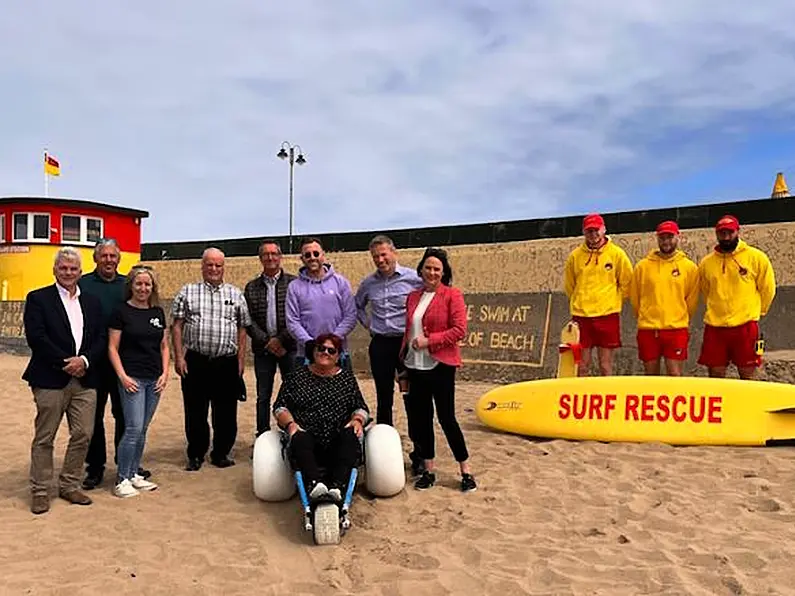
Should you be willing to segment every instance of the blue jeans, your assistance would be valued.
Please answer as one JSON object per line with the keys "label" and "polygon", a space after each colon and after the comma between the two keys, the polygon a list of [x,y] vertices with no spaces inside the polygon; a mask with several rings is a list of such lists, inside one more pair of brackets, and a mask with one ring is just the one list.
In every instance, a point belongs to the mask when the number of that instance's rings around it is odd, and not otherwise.
{"label": "blue jeans", "polygon": [[156,379],[135,379],[138,385],[138,392],[128,393],[119,381],[119,391],[124,415],[125,427],[118,449],[118,480],[132,479],[139,468],[145,444],[146,433],[159,401],[159,397],[155,391]]}

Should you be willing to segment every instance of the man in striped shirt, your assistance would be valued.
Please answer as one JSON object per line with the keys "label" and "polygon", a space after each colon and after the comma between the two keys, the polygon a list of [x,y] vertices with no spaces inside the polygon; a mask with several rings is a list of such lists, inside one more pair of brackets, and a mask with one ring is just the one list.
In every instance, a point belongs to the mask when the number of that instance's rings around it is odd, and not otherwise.
{"label": "man in striped shirt", "polygon": [[188,463],[187,470],[195,471],[200,469],[210,445],[210,431],[207,418],[210,403],[212,407],[213,438],[210,460],[213,465],[224,468],[236,463],[229,457],[237,436],[237,403],[242,394],[247,329],[252,323],[243,293],[237,287],[223,282],[224,270],[224,253],[216,248],[207,248],[202,255],[202,282],[185,284],[173,300],[172,308],[175,369],[181,380],[184,405]]}

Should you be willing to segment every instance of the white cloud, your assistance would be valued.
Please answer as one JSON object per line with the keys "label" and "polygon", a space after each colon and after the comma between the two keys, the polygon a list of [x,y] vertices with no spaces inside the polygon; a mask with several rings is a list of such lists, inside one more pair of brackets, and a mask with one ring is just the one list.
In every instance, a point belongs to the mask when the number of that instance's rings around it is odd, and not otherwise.
{"label": "white cloud", "polygon": [[[287,166],[274,157],[283,139],[301,144],[310,163],[295,172],[296,233],[387,228],[519,218],[622,208],[634,185],[691,175],[720,163],[758,132],[757,118],[791,120],[795,97],[795,8],[783,0],[748,3],[561,0],[542,4],[511,0],[422,2],[418,1],[265,3],[252,0],[217,3],[177,1],[101,5],[83,0],[57,4],[36,0],[6,7],[0,26],[0,82],[4,91],[4,109],[0,116],[0,195],[41,193],[40,151],[45,145],[61,160],[64,174],[51,185],[51,193],[148,209],[152,215],[143,228],[145,241],[182,240],[287,233]],[[759,185],[761,197],[772,183],[773,171]]]}

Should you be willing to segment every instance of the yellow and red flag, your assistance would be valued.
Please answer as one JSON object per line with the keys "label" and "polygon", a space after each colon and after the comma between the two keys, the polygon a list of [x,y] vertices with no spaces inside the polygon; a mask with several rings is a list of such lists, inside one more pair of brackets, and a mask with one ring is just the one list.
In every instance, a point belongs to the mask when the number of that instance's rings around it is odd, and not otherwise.
{"label": "yellow and red flag", "polygon": [[60,165],[57,159],[56,159],[50,155],[45,153],[44,160],[44,166],[46,174],[53,176],[60,176]]}

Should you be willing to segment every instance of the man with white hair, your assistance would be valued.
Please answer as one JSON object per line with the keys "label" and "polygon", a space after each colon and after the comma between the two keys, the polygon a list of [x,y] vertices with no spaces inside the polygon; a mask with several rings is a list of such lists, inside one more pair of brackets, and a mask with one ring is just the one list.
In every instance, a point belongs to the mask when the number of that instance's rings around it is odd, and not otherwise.
{"label": "man with white hair", "polygon": [[207,248],[202,255],[201,266],[203,282],[185,284],[173,300],[172,308],[175,369],[181,380],[184,405],[187,445],[188,471],[196,471],[201,468],[210,445],[210,429],[207,418],[211,404],[213,433],[210,463],[223,469],[235,464],[230,455],[237,436],[237,402],[242,396],[247,329],[251,324],[251,318],[243,292],[233,285],[224,282],[224,253],[216,248]]}
{"label": "man with white hair", "polygon": [[70,247],[63,247],[56,254],[53,270],[56,283],[27,293],[23,318],[26,339],[31,351],[30,360],[22,376],[31,387],[37,411],[34,436],[31,448],[30,484],[32,496],[31,511],[35,514],[46,513],[50,507],[50,489],[53,478],[53,444],[64,413],[68,418],[70,437],[60,476],[59,496],[73,504],[90,505],[93,501],[79,489],[82,468],[93,430],[96,400],[97,371],[94,365],[102,359],[107,348],[106,329],[102,319],[101,304],[96,297],[81,292],[77,283],[82,273],[80,253]]}

